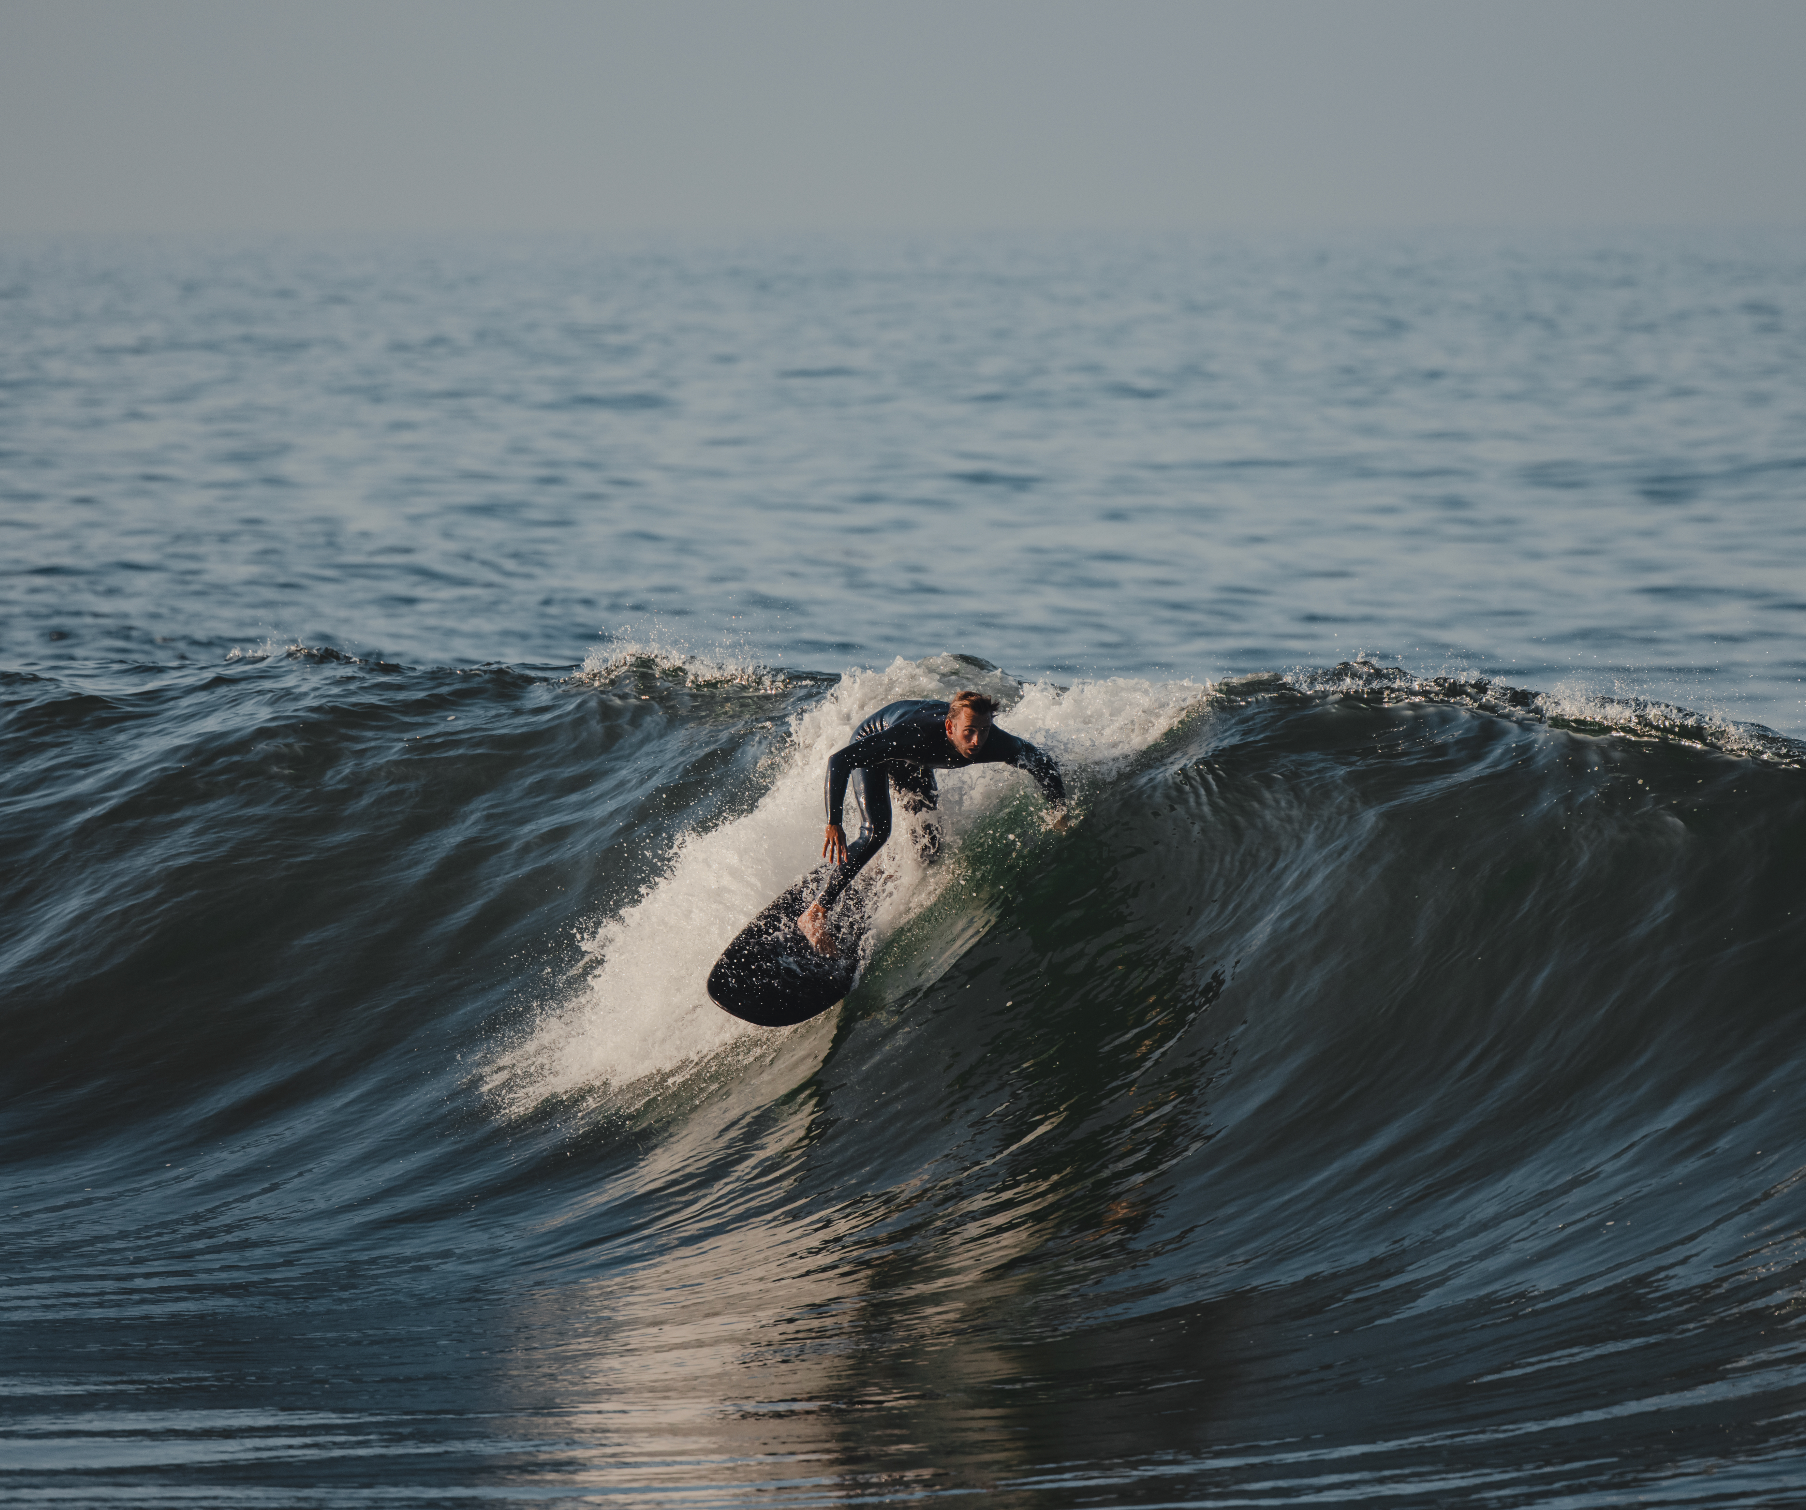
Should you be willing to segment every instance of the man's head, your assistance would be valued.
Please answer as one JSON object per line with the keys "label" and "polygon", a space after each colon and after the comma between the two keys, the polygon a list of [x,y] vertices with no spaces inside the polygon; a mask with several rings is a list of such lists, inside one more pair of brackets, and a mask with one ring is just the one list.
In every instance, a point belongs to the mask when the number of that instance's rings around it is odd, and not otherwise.
{"label": "man's head", "polygon": [[991,731],[997,705],[993,698],[970,690],[957,693],[950,701],[950,710],[945,722],[947,737],[961,756],[971,759],[981,750]]}

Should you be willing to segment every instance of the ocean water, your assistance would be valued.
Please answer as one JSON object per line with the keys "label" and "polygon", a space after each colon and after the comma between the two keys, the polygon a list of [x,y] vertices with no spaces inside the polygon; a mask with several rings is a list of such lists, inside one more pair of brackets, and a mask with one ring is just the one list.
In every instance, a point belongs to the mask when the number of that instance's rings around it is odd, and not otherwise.
{"label": "ocean water", "polygon": [[[78,1506],[815,1505],[983,1496],[1023,1506],[1782,1504],[1806,1472],[1806,255],[1782,235],[1199,240],[1081,237],[592,245],[567,242],[5,243],[0,256],[0,1502]],[[1077,817],[1057,833],[1018,772],[946,774],[942,859],[898,851],[871,884],[874,930],[848,1000],[796,1029],[751,1030],[707,1002],[706,970],[738,927],[817,858],[824,760],[878,704],[983,688],[1066,770]]]}

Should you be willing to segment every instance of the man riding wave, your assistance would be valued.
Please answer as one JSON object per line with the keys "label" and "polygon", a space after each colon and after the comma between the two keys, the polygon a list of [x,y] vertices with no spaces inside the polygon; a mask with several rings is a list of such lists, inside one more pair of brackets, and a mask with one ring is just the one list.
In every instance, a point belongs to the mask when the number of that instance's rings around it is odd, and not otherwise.
{"label": "man riding wave", "polygon": [[[1001,762],[1028,771],[1055,812],[1053,826],[1064,827],[1067,795],[1056,763],[1037,747],[994,726],[995,700],[978,692],[961,691],[950,700],[906,700],[891,703],[869,716],[856,730],[852,741],[829,758],[825,786],[827,827],[822,854],[837,867],[818,898],[798,919],[798,926],[818,953],[832,955],[836,945],[826,917],[849,885],[887,840],[892,828],[891,787],[908,814],[935,809],[939,794],[933,770]],[[848,783],[857,774],[854,792],[865,822],[858,841],[849,846],[841,823]],[[923,845],[927,855],[938,851],[938,834],[930,827]]]}

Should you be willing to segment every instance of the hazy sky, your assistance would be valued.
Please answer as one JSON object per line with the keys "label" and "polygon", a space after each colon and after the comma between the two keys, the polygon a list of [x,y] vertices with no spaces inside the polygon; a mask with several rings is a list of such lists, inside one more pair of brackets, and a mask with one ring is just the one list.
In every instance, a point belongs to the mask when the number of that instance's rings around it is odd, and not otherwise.
{"label": "hazy sky", "polygon": [[0,232],[154,231],[858,229],[1087,226],[1235,228],[1465,225],[1806,223],[1806,2],[1559,0],[1075,4],[1059,0],[663,0],[659,3],[451,3],[447,0],[141,0],[0,0]]}

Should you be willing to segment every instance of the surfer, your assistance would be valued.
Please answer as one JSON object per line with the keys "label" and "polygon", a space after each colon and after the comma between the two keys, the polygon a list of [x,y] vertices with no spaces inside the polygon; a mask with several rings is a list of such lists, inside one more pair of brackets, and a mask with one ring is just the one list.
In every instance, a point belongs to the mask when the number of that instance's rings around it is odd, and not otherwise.
{"label": "surfer", "polygon": [[[934,810],[939,796],[933,771],[985,763],[1008,763],[1029,772],[1054,810],[1053,827],[1065,827],[1065,789],[1057,764],[1037,747],[994,726],[995,700],[980,693],[962,690],[949,701],[907,700],[890,703],[868,717],[856,730],[852,742],[829,758],[825,787],[827,827],[822,855],[837,867],[817,899],[798,919],[798,927],[818,953],[832,955],[836,945],[826,917],[847,887],[889,838],[892,824],[891,790],[893,786],[906,813]],[[844,798],[853,773],[860,777],[854,793],[864,822],[858,841],[849,846],[842,825]],[[929,857],[939,849],[938,833],[929,826],[922,844]]]}

